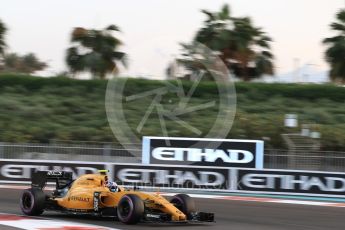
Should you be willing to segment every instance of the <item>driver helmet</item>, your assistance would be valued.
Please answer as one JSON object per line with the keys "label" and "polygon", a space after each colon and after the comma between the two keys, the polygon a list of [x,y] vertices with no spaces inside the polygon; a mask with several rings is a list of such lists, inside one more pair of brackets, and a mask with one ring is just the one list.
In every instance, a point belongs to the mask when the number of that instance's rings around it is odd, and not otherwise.
{"label": "driver helmet", "polygon": [[116,182],[110,182],[110,180],[107,184],[107,186],[111,192],[117,192],[118,190],[118,186]]}

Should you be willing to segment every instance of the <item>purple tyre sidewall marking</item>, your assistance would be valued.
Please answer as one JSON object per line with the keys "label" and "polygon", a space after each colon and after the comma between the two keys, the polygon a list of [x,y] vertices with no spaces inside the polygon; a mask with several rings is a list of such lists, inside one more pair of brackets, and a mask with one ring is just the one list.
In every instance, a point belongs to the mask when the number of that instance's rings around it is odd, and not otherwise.
{"label": "purple tyre sidewall marking", "polygon": [[[28,191],[25,191],[22,196],[20,201],[21,201],[20,203],[21,207],[24,212],[30,212],[33,208],[34,204],[35,200],[34,202],[34,197],[32,193]],[[23,204],[24,200],[23,202],[23,197],[26,197],[24,196],[29,196],[31,200],[31,204],[30,207],[26,208],[25,206],[27,206]]]}
{"label": "purple tyre sidewall marking", "polygon": [[[179,206],[180,204],[183,208],[184,202],[180,197],[176,196],[174,196],[172,200],[172,201],[176,199],[177,200],[179,201]],[[182,211],[181,209],[180,211]]]}
{"label": "purple tyre sidewall marking", "polygon": [[132,201],[128,196],[127,196],[122,197],[126,199],[125,200],[129,203],[130,208],[130,212],[128,213],[126,217],[121,217],[126,223],[131,217],[133,213],[134,207],[134,205]]}

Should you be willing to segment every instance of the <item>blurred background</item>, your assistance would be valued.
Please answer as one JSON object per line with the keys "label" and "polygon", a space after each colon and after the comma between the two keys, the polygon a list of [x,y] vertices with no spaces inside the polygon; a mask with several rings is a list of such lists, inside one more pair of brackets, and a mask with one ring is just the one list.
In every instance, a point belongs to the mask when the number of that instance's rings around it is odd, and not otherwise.
{"label": "blurred background", "polygon": [[[229,81],[234,81],[237,95],[237,109],[235,119],[227,138],[244,139],[261,139],[265,141],[265,163],[267,168],[280,168],[342,171],[345,163],[345,2],[341,0],[324,1],[302,0],[249,0],[215,1],[201,0],[179,1],[156,0],[136,1],[81,1],[5,0],[1,2],[0,15],[0,157],[8,158],[86,159],[100,161],[108,159],[135,162],[141,161],[124,149],[109,127],[105,107],[105,95],[108,79],[114,77],[127,79],[125,95],[133,95],[155,89],[168,81],[172,83],[180,82],[185,90],[190,89],[195,81],[194,75],[204,69],[191,47],[194,41],[206,45],[220,58],[229,70]],[[138,127],[151,101],[143,103],[134,101],[123,104],[128,124],[139,137],[147,135],[164,136],[158,114],[152,113],[143,128],[138,131]],[[196,134],[170,120],[166,121],[168,136],[202,137],[209,129],[219,110],[213,108],[183,115],[181,119],[199,129],[202,133]],[[211,100],[219,101],[215,78],[202,78],[188,106],[207,103]],[[176,103],[176,95],[168,94],[161,103],[166,106]],[[133,145],[133,150],[140,152],[140,146]]]}

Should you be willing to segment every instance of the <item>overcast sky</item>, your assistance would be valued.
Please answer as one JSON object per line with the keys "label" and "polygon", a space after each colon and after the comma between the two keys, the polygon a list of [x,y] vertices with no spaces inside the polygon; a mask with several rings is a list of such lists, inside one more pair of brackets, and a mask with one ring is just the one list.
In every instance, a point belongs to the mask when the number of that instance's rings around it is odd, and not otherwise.
{"label": "overcast sky", "polygon": [[199,10],[206,9],[213,11],[218,10],[225,2],[230,5],[233,16],[251,16],[256,26],[262,27],[274,40],[273,51],[276,57],[276,65],[278,74],[292,71],[295,65],[293,60],[298,58],[301,64],[313,64],[316,69],[321,71],[328,69],[323,57],[323,52],[325,48],[321,43],[322,38],[333,35],[328,26],[334,19],[336,12],[345,7],[345,0],[121,0],[57,0],[53,1],[41,0],[1,0],[0,11],[0,18],[7,26],[9,30],[6,39],[10,51],[21,53],[34,52],[43,60],[47,61],[50,67],[46,72],[50,75],[67,69],[64,62],[65,49],[70,45],[69,38],[73,27],[103,28],[110,24],[117,24],[123,32],[120,36],[124,43],[122,50],[129,54],[129,62],[130,68],[123,74],[151,76],[156,77],[162,73],[173,56],[179,53],[178,43],[191,41],[195,33],[202,25],[205,16]]}

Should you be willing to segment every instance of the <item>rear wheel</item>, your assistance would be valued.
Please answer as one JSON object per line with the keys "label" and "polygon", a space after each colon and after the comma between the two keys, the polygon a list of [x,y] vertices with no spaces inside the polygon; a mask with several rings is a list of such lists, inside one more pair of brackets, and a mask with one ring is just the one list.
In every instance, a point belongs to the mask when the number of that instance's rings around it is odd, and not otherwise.
{"label": "rear wheel", "polygon": [[173,196],[170,202],[173,203],[176,208],[177,208],[187,216],[187,220],[191,218],[191,213],[195,212],[195,203],[193,199],[191,197],[186,194],[178,194],[174,196]]}
{"label": "rear wheel", "polygon": [[124,195],[119,202],[117,208],[117,215],[119,219],[122,223],[129,224],[135,224],[139,222],[142,218],[144,213],[144,204],[140,197],[134,194],[127,194],[129,195]]}
{"label": "rear wheel", "polygon": [[45,205],[45,197],[46,197],[43,191],[39,189],[28,189],[23,191],[20,201],[20,207],[23,213],[27,215],[33,216],[40,215],[43,213]]}

